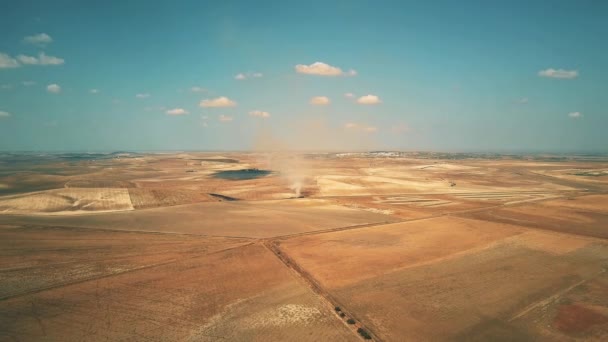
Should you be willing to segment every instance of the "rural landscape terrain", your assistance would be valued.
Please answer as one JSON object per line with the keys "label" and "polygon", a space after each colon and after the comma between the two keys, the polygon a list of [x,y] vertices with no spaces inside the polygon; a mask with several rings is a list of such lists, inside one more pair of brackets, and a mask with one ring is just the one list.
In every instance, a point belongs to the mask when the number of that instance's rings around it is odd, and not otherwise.
{"label": "rural landscape terrain", "polygon": [[361,341],[527,341],[607,341],[608,335],[608,157],[600,155],[517,155],[413,152],[310,153],[277,153],[195,152],[153,153],[114,152],[110,153],[0,153],[0,341]]}

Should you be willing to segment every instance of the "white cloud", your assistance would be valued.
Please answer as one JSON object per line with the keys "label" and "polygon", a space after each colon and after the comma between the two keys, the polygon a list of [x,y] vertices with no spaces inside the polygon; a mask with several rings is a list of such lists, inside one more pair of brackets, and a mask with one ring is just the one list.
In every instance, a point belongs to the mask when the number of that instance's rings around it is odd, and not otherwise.
{"label": "white cloud", "polygon": [[182,108],[175,108],[173,109],[167,110],[166,113],[167,115],[171,115],[175,116],[180,115],[185,115],[190,113]]}
{"label": "white cloud", "polygon": [[16,68],[20,66],[19,62],[14,58],[9,55],[4,53],[0,53],[0,69],[11,68]]}
{"label": "white cloud", "polygon": [[10,116],[12,115],[8,112],[4,111],[0,111],[0,118],[5,118]]}
{"label": "white cloud", "polygon": [[253,78],[258,78],[263,77],[263,74],[259,72],[249,72],[245,73],[240,73],[234,76],[236,77],[233,77],[237,80],[243,80]]}
{"label": "white cloud", "polygon": [[44,52],[40,52],[37,57],[32,56],[22,55],[17,56],[17,58],[21,64],[28,65],[60,65],[64,64],[65,60],[64,59],[52,56],[47,56]]}
{"label": "white cloud", "polygon": [[361,104],[370,105],[382,103],[378,96],[374,95],[364,95],[366,96],[362,96],[357,99],[357,103]]}
{"label": "white cloud", "polygon": [[201,87],[195,86],[190,89],[191,93],[192,92],[198,93],[207,92],[207,89]]}
{"label": "white cloud", "polygon": [[563,79],[572,79],[577,78],[579,74],[577,70],[572,70],[556,69],[550,68],[548,69],[539,71],[538,74],[539,76],[544,77]]}
{"label": "white cloud", "polygon": [[147,93],[140,93],[135,95],[136,98],[141,99],[149,98],[151,95]]}
{"label": "white cloud", "polygon": [[265,111],[255,110],[248,113],[250,114],[248,115],[262,118],[266,118],[270,117],[270,114],[267,112]]}
{"label": "white cloud", "polygon": [[298,64],[295,67],[296,72],[304,74],[326,76],[353,76],[358,75],[356,71],[351,69],[345,73],[341,68],[337,67],[321,62],[316,62],[309,65]]}
{"label": "white cloud", "polygon": [[582,117],[583,115],[582,113],[578,112],[570,112],[568,115],[570,118],[577,119]]}
{"label": "white cloud", "polygon": [[18,55],[17,58],[21,64],[29,64],[34,65],[39,63],[38,59],[36,57],[23,55]]}
{"label": "white cloud", "polygon": [[348,130],[353,131],[364,132],[373,133],[378,131],[378,127],[361,124],[350,122],[351,123],[347,123],[343,126]]}
{"label": "white cloud", "polygon": [[347,98],[353,98],[356,96],[352,93],[346,93],[343,95]]}
{"label": "white cloud", "polygon": [[207,99],[203,100],[199,103],[200,107],[233,107],[237,105],[238,104],[234,101],[226,97],[222,96],[214,99]]}
{"label": "white cloud", "polygon": [[88,91],[92,94],[98,94],[100,91],[97,89],[91,89]]}
{"label": "white cloud", "polygon": [[23,81],[22,84],[24,86],[32,86],[36,84],[36,82],[32,81]]}
{"label": "white cloud", "polygon": [[317,97],[312,97],[310,100],[310,104],[317,105],[326,105],[330,104],[330,101],[328,97],[324,96],[315,96]]}
{"label": "white cloud", "polygon": [[224,122],[228,122],[233,121],[233,118],[230,116],[222,115],[221,114],[218,118],[219,121]]}
{"label": "white cloud", "polygon": [[24,37],[23,41],[26,43],[36,45],[43,46],[52,42],[54,40],[48,34],[44,33]]}
{"label": "white cloud", "polygon": [[56,94],[61,92],[61,87],[57,84],[51,84],[47,86],[47,90],[48,92]]}

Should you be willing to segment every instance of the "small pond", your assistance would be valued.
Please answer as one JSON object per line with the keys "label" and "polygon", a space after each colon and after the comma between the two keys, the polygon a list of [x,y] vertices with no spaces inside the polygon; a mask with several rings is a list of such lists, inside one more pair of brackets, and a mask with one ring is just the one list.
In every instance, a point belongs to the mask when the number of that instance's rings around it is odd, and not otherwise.
{"label": "small pond", "polygon": [[214,172],[213,177],[216,178],[231,180],[246,180],[260,178],[274,173],[272,172],[274,171],[255,169],[256,168],[252,169],[230,170]]}

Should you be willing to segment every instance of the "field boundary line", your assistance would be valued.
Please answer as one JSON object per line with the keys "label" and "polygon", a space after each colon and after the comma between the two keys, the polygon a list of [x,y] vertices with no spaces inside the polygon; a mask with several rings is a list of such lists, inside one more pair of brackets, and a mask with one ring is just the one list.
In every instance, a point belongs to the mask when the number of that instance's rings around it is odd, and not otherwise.
{"label": "field boundary line", "polygon": [[584,279],[557,292],[549,297],[534,303],[528,306],[518,313],[509,319],[509,322],[513,321],[525,315],[540,306],[548,305],[555,301],[565,294],[569,292],[575,288],[587,282],[596,278],[602,274],[605,273],[606,269],[602,269],[602,270],[598,272],[592,276],[586,279]]}
{"label": "field boundary line", "polygon": [[253,242],[249,242],[244,244],[227,248],[224,249],[187,258],[172,259],[164,262],[148,265],[146,265],[123,271],[109,274],[101,275],[94,277],[68,282],[56,284],[12,295],[0,297],[0,302],[3,301],[21,297],[46,291],[68,286],[75,285],[91,281],[118,276],[125,274],[162,266],[174,263],[198,258],[219,253],[252,245],[255,243]]}
{"label": "field boundary line", "polygon": [[[371,336],[371,340],[381,342],[382,341],[373,331],[363,324],[359,318],[350,311],[344,310],[344,306],[319,284],[319,282],[295,261],[284,252],[275,242],[269,239],[262,240],[262,244],[271,252],[289,269],[311,289],[315,293],[323,300],[324,300],[329,308],[334,314],[347,328],[350,331],[358,337],[363,338],[354,328],[362,328]],[[337,307],[340,307],[340,312],[342,312],[346,315],[345,318],[349,317],[355,319],[356,323],[350,326],[343,318],[339,316],[336,310],[332,310]]]}

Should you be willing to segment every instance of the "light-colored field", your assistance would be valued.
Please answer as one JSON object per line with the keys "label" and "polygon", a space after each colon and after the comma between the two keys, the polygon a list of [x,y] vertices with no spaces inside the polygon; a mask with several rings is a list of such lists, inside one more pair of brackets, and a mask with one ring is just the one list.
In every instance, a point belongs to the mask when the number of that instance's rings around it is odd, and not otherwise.
{"label": "light-colored field", "polygon": [[110,211],[114,211],[133,210],[133,206],[127,189],[117,188],[66,188],[12,196],[8,196],[0,198],[0,212],[7,214],[69,214],[81,212]]}
{"label": "light-colored field", "polygon": [[219,236],[250,237],[260,238],[303,233],[315,231],[376,223],[393,222],[395,218],[381,214],[339,206],[323,200],[295,199],[291,200],[244,202],[213,202],[121,212],[99,214],[44,217],[32,216],[14,216],[0,215],[0,223],[16,222],[26,224],[48,225],[123,230],[193,234]]}
{"label": "light-colored field", "polygon": [[553,200],[540,203],[533,203],[523,206],[494,208],[484,211],[469,213],[464,215],[490,221],[510,223],[531,227],[588,236],[603,238],[608,238],[608,199],[608,195],[579,196],[578,198]]}
{"label": "light-colored field", "polygon": [[194,190],[188,190],[184,189],[178,190],[163,188],[128,188],[130,199],[134,208],[137,209],[159,207],[170,206],[203,202],[215,201],[215,199],[207,194]]}

